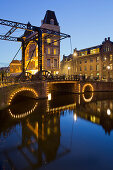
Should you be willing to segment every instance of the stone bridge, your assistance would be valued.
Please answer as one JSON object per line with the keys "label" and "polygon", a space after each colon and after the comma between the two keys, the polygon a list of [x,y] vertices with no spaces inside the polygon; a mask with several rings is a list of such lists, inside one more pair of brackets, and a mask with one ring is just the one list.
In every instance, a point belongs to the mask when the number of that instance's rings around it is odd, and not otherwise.
{"label": "stone bridge", "polygon": [[0,89],[0,109],[1,109],[11,104],[11,103],[13,99],[14,98],[18,95],[26,96],[31,97],[36,99],[47,98],[48,94],[47,86],[47,82],[43,81],[38,81],[36,82],[22,82],[6,86],[5,86],[1,88]]}
{"label": "stone bridge", "polygon": [[113,82],[105,82],[95,81],[89,82],[75,81],[71,81],[67,80],[69,81],[43,81],[23,82],[14,84],[0,88],[0,109],[1,109],[11,104],[13,98],[17,96],[18,93],[20,95],[32,97],[38,99],[46,98],[49,96],[50,99],[51,97],[51,93],[55,92],[58,93],[83,93],[83,94],[88,91],[93,91],[91,92],[98,91],[113,91]]}

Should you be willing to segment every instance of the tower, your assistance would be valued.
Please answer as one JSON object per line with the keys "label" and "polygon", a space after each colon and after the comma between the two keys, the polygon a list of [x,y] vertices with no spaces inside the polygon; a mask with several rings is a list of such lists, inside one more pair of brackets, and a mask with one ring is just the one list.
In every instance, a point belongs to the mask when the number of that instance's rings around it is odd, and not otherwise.
{"label": "tower", "polygon": [[[55,35],[53,36],[54,35],[49,35],[46,33],[41,36],[43,36],[42,38],[46,37],[45,43],[43,43],[42,48],[42,65],[43,69],[47,70],[54,74],[58,74],[60,66],[60,41],[56,41],[60,38],[59,37]],[[58,22],[54,11],[47,10],[44,18],[41,23],[41,28],[44,28],[59,32],[60,32],[60,27]]]}

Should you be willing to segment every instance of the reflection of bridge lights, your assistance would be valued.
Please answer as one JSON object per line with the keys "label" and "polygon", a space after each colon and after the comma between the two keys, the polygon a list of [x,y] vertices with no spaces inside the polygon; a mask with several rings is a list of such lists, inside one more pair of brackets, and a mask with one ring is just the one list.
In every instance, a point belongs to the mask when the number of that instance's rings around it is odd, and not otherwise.
{"label": "reflection of bridge lights", "polygon": [[75,103],[73,104],[72,104],[64,106],[54,108],[46,110],[48,111],[46,112],[54,112],[62,110],[70,109],[74,109],[76,107],[76,103]]}
{"label": "reflection of bridge lights", "polygon": [[32,88],[22,87],[22,88],[13,93],[10,97],[8,104],[10,105],[12,100],[17,93],[24,91],[29,91],[33,92],[33,93],[37,99],[38,95],[37,92],[33,89]]}
{"label": "reflection of bridge lights", "polygon": [[38,104],[38,102],[36,102],[35,106],[30,110],[22,114],[20,114],[16,115],[11,112],[11,109],[8,110],[10,115],[11,115],[11,117],[18,119],[23,118],[27,116],[33,112],[36,108]]}
{"label": "reflection of bridge lights", "polygon": [[77,116],[74,112],[74,120],[76,123],[77,119]]}
{"label": "reflection of bridge lights", "polygon": [[111,110],[109,109],[107,109],[107,115],[111,116],[109,115],[111,115]]}
{"label": "reflection of bridge lights", "polygon": [[90,98],[88,99],[86,99],[84,94],[82,94],[83,99],[85,102],[89,102],[93,99],[93,95],[95,94],[91,93],[92,94]]}
{"label": "reflection of bridge lights", "polygon": [[94,89],[92,85],[93,84],[87,83],[83,86],[82,91],[83,94],[85,92],[85,88],[88,86],[92,87],[91,88],[91,91],[94,91]]}

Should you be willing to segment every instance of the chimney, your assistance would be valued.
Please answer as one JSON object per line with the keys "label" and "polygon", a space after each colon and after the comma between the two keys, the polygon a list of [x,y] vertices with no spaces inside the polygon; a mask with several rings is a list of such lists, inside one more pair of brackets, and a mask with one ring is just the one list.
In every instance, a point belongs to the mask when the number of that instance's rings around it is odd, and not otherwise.
{"label": "chimney", "polygon": [[110,41],[110,37],[108,37],[108,41]]}
{"label": "chimney", "polygon": [[107,41],[107,38],[105,38],[105,41]]}

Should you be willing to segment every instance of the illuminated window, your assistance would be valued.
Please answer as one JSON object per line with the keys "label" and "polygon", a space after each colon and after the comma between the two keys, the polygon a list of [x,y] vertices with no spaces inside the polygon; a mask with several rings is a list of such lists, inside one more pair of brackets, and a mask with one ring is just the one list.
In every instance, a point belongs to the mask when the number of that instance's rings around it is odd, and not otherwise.
{"label": "illuminated window", "polygon": [[87,74],[85,74],[85,78],[87,79]]}
{"label": "illuminated window", "polygon": [[54,59],[54,67],[57,67],[57,59]]}
{"label": "illuminated window", "polygon": [[57,49],[54,49],[54,55],[58,54],[57,53]]}
{"label": "illuminated window", "polygon": [[93,78],[93,74],[91,74],[91,78]]}
{"label": "illuminated window", "polygon": [[99,60],[99,56],[97,56],[96,59],[97,63]]}
{"label": "illuminated window", "polygon": [[112,70],[112,64],[110,64],[110,70]]}
{"label": "illuminated window", "polygon": [[50,67],[50,59],[47,59],[47,67]]}
{"label": "illuminated window", "polygon": [[49,37],[47,40],[47,43],[51,43],[51,39]]}
{"label": "illuminated window", "polygon": [[81,56],[87,55],[87,51],[83,51],[82,53],[81,51]]}
{"label": "illuminated window", "polygon": [[112,61],[112,55],[110,55],[110,61]]}
{"label": "illuminated window", "polygon": [[50,54],[50,48],[47,48],[47,54]]}
{"label": "illuminated window", "polygon": [[99,71],[99,65],[96,65],[96,70]]}
{"label": "illuminated window", "polygon": [[100,49],[99,51],[99,48],[94,48],[96,49],[91,49],[90,52],[90,54],[94,54],[99,53]]}
{"label": "illuminated window", "polygon": [[55,39],[54,41],[54,45],[57,45],[58,43]]}

